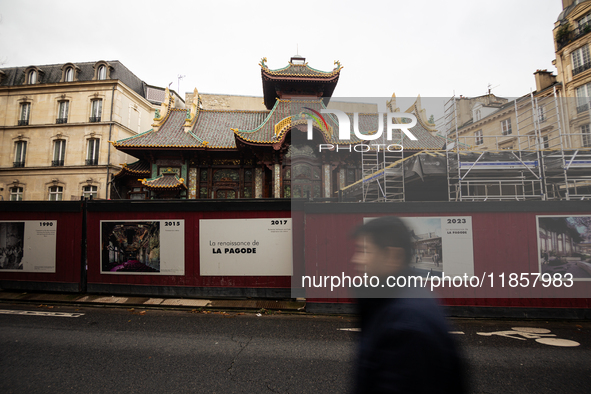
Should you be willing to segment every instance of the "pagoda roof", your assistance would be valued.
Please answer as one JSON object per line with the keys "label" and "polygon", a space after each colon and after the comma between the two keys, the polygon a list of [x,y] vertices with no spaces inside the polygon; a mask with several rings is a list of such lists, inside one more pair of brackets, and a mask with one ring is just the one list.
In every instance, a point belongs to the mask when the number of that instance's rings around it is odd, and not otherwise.
{"label": "pagoda roof", "polygon": [[183,127],[186,117],[187,110],[182,109],[172,109],[166,120],[157,131],[153,129],[135,136],[113,142],[113,146],[120,149],[123,148],[169,148],[196,147],[201,145],[205,142],[191,132],[185,132]]}
{"label": "pagoda roof", "polygon": [[[304,131],[309,118],[321,119],[314,113],[320,113],[325,107],[323,100],[283,100],[277,99],[272,111],[214,110],[198,110],[195,121],[187,128],[187,109],[172,109],[160,127],[128,138],[113,142],[113,146],[120,150],[131,154],[135,151],[164,150],[237,150],[237,140],[248,145],[267,146],[280,149],[288,132],[297,127]],[[405,149],[417,150],[430,149],[442,149],[446,142],[445,138],[435,135],[420,121],[409,130],[417,137],[416,141],[404,136],[402,141],[387,141],[385,131],[378,140],[372,140],[369,144],[384,144],[401,143]],[[316,131],[321,133],[324,140],[327,144],[342,145],[358,144],[364,141],[352,134],[350,140],[340,140],[338,134],[338,122],[335,114],[321,114],[326,123],[315,121],[314,126]],[[360,113],[359,118],[359,126],[362,133],[370,135],[377,130],[379,123],[379,114],[375,113],[366,114]],[[143,166],[139,161],[130,165],[124,166],[118,175],[126,171],[132,174]],[[354,117],[350,112],[348,116],[352,125]],[[387,117],[384,113],[384,125]]]}
{"label": "pagoda roof", "polygon": [[[322,109],[326,109],[322,100],[277,100],[276,104],[262,124],[255,129],[247,130],[233,129],[237,138],[248,144],[271,144],[278,148],[287,133],[293,126],[306,125],[309,118],[308,114],[312,113],[310,109],[320,113]],[[385,144],[400,143],[406,149],[416,150],[433,149],[442,149],[446,143],[446,139],[431,133],[419,120],[416,125],[409,129],[418,140],[412,140],[404,134],[401,141],[387,141],[385,130],[377,140],[372,140],[369,144]],[[315,128],[321,132],[326,143],[338,145],[349,145],[364,142],[354,134],[347,140],[340,140],[338,134],[338,122],[333,114],[322,114],[328,128],[321,124],[316,123]],[[359,113],[359,128],[363,134],[372,135],[378,128],[380,115],[376,113]],[[353,125],[354,114],[348,112],[349,121]],[[387,119],[387,115],[383,114],[385,126]]]}
{"label": "pagoda roof", "polygon": [[[269,109],[273,108],[275,99],[297,96],[320,97],[330,98],[335,88],[339,78],[342,67],[338,61],[334,61],[335,67],[332,71],[327,72],[311,68],[303,57],[294,57],[287,66],[279,69],[271,70],[266,64],[267,59],[263,58],[259,64],[261,68],[265,106]],[[294,64],[293,60],[299,60]]]}
{"label": "pagoda roof", "polygon": [[114,142],[113,146],[121,150],[150,149],[176,149],[180,148],[191,149],[205,148],[214,149],[237,149],[236,143],[231,127],[253,128],[259,125],[265,118],[269,111],[241,111],[199,110],[196,120],[189,131],[185,131],[185,123],[187,111],[183,109],[172,109],[166,120],[158,130],[152,129],[141,134]]}
{"label": "pagoda roof", "polygon": [[279,69],[271,70],[266,65],[266,58],[264,58],[259,65],[261,66],[262,73],[272,78],[274,77],[279,78],[305,78],[328,79],[332,79],[338,76],[342,67],[339,62],[335,62],[335,68],[331,71],[328,72],[315,69],[309,66],[307,62],[300,64],[295,64],[290,61],[287,66]]}
{"label": "pagoda roof", "polygon": [[133,176],[150,175],[151,173],[150,163],[143,160],[139,160],[131,164],[123,163],[120,171],[113,175],[114,177]]}
{"label": "pagoda roof", "polygon": [[159,176],[154,178],[148,179],[140,179],[142,185],[151,190],[176,190],[187,189],[183,178],[179,178],[175,172],[169,171],[165,171]]}
{"label": "pagoda roof", "polygon": [[[307,127],[307,120],[316,112],[320,113],[321,109],[326,109],[323,100],[284,100],[278,99],[266,118],[256,128],[250,129],[244,129],[234,128],[232,129],[238,139],[247,144],[266,145],[272,145],[278,150],[287,133],[295,126],[301,125]],[[326,121],[326,125],[316,123],[315,128],[322,133],[326,143],[337,144],[344,144],[348,145],[361,142],[356,136],[352,136],[351,140],[341,141],[338,138],[338,123],[335,116],[331,114],[321,114]]]}

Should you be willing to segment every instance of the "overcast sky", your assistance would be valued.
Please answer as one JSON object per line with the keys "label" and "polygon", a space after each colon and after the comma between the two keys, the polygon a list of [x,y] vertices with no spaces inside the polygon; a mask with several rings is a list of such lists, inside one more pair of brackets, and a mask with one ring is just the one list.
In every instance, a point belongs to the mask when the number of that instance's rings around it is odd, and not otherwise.
{"label": "overcast sky", "polygon": [[485,94],[490,82],[496,95],[507,97],[521,96],[536,88],[533,73],[538,69],[556,70],[551,63],[554,58],[552,28],[562,8],[560,0],[526,0],[320,1],[110,1],[18,1],[0,0],[0,59],[4,67],[84,62],[103,60],[119,60],[147,84],[177,88],[178,75],[186,75],[180,82],[180,92],[192,91],[195,86],[201,92],[262,96],[259,60],[265,56],[271,69],[284,67],[297,49],[315,69],[330,71],[336,59],[344,66],[334,97],[388,97],[395,93],[399,97],[450,97],[455,91],[456,95],[475,96]]}

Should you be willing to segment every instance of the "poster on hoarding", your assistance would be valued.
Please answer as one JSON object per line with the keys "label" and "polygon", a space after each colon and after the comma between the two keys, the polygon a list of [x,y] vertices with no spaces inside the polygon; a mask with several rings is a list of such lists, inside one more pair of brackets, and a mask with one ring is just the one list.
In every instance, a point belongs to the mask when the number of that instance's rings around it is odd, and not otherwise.
{"label": "poster on hoarding", "polygon": [[[474,264],[472,222],[470,216],[458,216],[454,217],[400,217],[410,231],[412,246],[411,267],[414,272],[424,277],[430,276],[455,275],[462,276],[466,274],[471,277],[474,273]],[[365,223],[375,218],[364,218]]]}
{"label": "poster on hoarding", "polygon": [[563,277],[567,274],[571,274],[573,280],[591,280],[591,215],[571,215],[567,216],[537,216],[538,254],[539,274],[549,274],[553,276]]}
{"label": "poster on hoarding", "polygon": [[0,221],[0,272],[23,272],[56,273],[56,245],[57,221],[53,220],[32,221]]}
{"label": "poster on hoarding", "polygon": [[205,276],[291,276],[293,271],[292,264],[292,220],[288,218],[277,218],[273,219],[232,219],[200,220],[199,242],[200,246],[200,275]]}
{"label": "poster on hoarding", "polygon": [[109,221],[101,221],[101,274],[137,274],[160,275],[184,275],[185,258],[184,253],[185,224],[183,220],[173,220]]}

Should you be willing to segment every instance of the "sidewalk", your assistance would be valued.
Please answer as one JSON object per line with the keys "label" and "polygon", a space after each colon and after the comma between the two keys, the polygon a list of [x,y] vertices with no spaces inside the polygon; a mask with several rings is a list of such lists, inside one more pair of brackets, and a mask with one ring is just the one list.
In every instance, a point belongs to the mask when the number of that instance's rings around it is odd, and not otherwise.
{"label": "sidewalk", "polygon": [[6,303],[10,302],[34,304],[57,304],[87,306],[138,307],[169,309],[234,309],[258,311],[262,309],[267,310],[297,312],[303,312],[306,305],[305,301],[263,300],[217,300],[174,298],[131,297],[96,295],[46,293],[34,293],[14,291],[0,291],[0,303]]}

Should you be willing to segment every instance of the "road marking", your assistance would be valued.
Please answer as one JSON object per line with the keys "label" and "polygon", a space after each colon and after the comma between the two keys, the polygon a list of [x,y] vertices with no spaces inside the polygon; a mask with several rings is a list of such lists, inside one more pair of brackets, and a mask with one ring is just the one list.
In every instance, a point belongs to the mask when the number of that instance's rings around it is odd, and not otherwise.
{"label": "road marking", "polygon": [[[339,328],[336,330],[344,331],[348,331],[359,332],[362,330],[359,328]],[[450,331],[449,334],[460,335],[464,335],[465,333],[461,331]]]}
{"label": "road marking", "polygon": [[549,334],[551,331],[547,329],[530,327],[512,327],[512,330],[520,332],[522,332],[534,334]]}
{"label": "road marking", "polygon": [[575,341],[557,338],[542,338],[534,340],[537,341],[535,342],[541,343],[546,345],[564,347],[575,347],[580,345],[579,343]]}
{"label": "road marking", "polygon": [[551,334],[550,330],[542,328],[526,327],[513,327],[512,330],[507,331],[487,332],[477,332],[477,335],[486,336],[491,336],[496,335],[505,337],[524,341],[528,339],[533,339],[539,343],[552,346],[569,347],[575,347],[581,345],[577,342],[559,338],[555,338],[556,334]]}
{"label": "road marking", "polygon": [[40,316],[44,316],[67,317],[79,317],[84,315],[84,313],[76,313],[54,312],[34,311],[12,310],[0,310],[0,314],[26,315]]}

